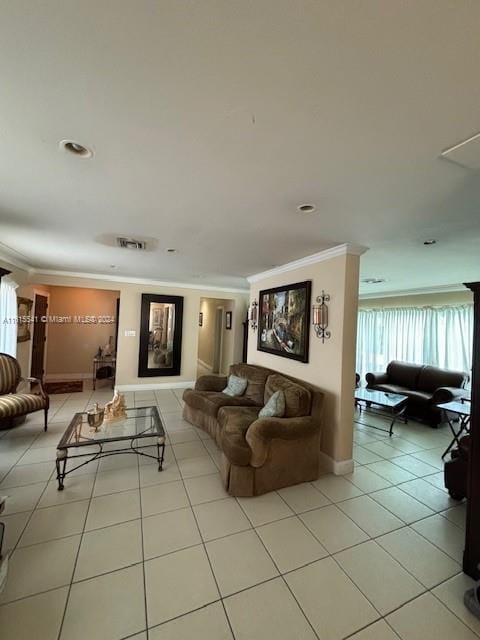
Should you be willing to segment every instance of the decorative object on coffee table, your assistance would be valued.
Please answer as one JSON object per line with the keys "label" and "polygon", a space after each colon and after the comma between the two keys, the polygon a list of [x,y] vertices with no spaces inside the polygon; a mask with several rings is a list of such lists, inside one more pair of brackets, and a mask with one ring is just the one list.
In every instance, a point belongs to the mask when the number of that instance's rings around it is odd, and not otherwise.
{"label": "decorative object on coffee table", "polygon": [[125,397],[116,390],[113,399],[105,405],[104,414],[104,420],[107,422],[111,422],[119,420],[126,418],[126,408]]}
{"label": "decorative object on coffee table", "polygon": [[105,410],[99,407],[98,403],[95,403],[93,409],[90,409],[87,413],[87,420],[89,424],[93,431],[98,432],[104,420]]}

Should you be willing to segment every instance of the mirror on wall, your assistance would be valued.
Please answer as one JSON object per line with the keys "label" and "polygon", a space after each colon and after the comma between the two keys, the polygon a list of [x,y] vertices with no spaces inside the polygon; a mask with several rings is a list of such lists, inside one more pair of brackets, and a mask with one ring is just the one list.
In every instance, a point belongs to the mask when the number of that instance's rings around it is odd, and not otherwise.
{"label": "mirror on wall", "polygon": [[139,363],[138,376],[143,377],[180,375],[181,363],[181,350],[183,303],[183,297],[148,294],[142,294]]}

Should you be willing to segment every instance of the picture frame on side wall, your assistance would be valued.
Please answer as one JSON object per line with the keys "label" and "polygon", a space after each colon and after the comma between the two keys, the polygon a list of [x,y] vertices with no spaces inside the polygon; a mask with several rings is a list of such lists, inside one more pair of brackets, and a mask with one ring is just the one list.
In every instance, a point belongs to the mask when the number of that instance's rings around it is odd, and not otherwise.
{"label": "picture frame on side wall", "polygon": [[257,350],[306,363],[309,358],[309,346],[311,295],[311,280],[259,291]]}
{"label": "picture frame on side wall", "polygon": [[22,297],[18,297],[17,300],[18,317],[17,330],[17,343],[28,341],[31,339],[31,329],[30,331],[31,324],[30,320],[33,301],[27,298]]}

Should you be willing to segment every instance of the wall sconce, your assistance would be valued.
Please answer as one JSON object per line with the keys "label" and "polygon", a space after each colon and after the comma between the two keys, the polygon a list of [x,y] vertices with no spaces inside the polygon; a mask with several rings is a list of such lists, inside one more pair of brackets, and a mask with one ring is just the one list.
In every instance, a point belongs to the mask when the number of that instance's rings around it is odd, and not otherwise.
{"label": "wall sconce", "polygon": [[258,302],[255,300],[253,300],[249,308],[248,317],[249,323],[252,330],[256,331],[258,327]]}
{"label": "wall sconce", "polygon": [[330,295],[326,294],[322,289],[322,294],[316,298],[316,304],[313,305],[313,320],[312,322],[316,336],[322,339],[322,344],[327,339],[331,337],[331,333],[327,330],[328,324],[328,308],[326,303],[330,301]]}

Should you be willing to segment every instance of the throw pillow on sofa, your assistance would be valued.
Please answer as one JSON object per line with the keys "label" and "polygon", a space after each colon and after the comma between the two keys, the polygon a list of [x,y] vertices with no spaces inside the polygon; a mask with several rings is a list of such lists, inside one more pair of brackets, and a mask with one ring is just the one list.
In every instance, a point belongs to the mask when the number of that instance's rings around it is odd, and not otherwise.
{"label": "throw pillow on sofa", "polygon": [[285,412],[285,397],[284,392],[279,390],[272,394],[270,398],[263,408],[259,411],[259,418],[272,417],[283,417]]}
{"label": "throw pillow on sofa", "polygon": [[247,387],[248,381],[246,378],[242,378],[234,375],[229,375],[227,387],[221,392],[232,397],[242,396],[244,394]]}

